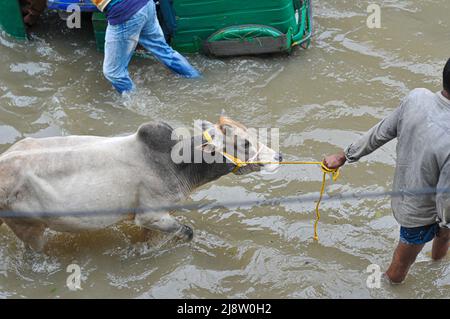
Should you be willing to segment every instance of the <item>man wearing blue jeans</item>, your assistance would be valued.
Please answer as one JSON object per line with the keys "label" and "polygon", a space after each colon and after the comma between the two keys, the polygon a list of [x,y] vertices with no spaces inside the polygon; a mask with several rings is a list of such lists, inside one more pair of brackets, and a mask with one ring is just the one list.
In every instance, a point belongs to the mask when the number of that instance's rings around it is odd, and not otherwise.
{"label": "man wearing blue jeans", "polygon": [[153,0],[91,0],[101,11],[106,13],[108,24],[106,32],[105,47],[105,54],[103,68],[103,72],[105,76],[119,93],[125,93],[133,91],[135,87],[129,75],[128,69],[128,65],[138,43],[151,53],[162,63],[174,72],[182,76],[189,78],[195,78],[200,76],[200,73],[193,67],[189,63],[183,56],[171,48],[165,40],[164,35],[157,19],[156,7]]}

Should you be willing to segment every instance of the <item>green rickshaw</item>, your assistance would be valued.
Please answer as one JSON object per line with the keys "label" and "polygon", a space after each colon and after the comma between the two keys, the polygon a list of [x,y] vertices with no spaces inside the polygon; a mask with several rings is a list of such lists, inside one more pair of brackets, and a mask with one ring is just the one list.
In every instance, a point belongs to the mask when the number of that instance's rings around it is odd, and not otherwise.
{"label": "green rickshaw", "polygon": [[[157,0],[158,16],[168,42],[177,50],[182,53],[201,53],[216,56],[254,55],[281,52],[291,52],[292,48],[296,46],[308,47],[313,32],[312,5],[312,0],[168,0]],[[98,49],[103,51],[105,33],[107,22],[104,14],[98,11],[94,5],[88,0],[48,0],[47,10],[71,12],[76,4],[78,11],[91,13],[94,32]],[[23,21],[19,0],[0,0],[0,25],[7,34],[18,39],[27,39],[27,31]]]}

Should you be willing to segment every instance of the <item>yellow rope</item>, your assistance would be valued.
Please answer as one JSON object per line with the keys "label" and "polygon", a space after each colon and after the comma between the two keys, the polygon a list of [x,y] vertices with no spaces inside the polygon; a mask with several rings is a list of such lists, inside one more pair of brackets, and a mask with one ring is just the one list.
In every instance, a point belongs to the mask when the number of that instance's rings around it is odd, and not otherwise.
{"label": "yellow rope", "polygon": [[339,169],[331,169],[326,166],[323,162],[311,161],[298,161],[276,162],[245,162],[239,161],[239,163],[236,163],[237,167],[241,167],[241,166],[250,164],[265,165],[275,164],[288,165],[320,165],[323,173],[322,179],[322,183],[319,198],[316,204],[315,210],[316,214],[316,219],[314,223],[314,240],[317,241],[319,240],[318,233],[318,223],[321,217],[320,212],[320,205],[325,191],[326,181],[326,174],[332,174],[332,180],[335,181],[339,178],[340,174]]}
{"label": "yellow rope", "polygon": [[[223,151],[222,154],[237,166],[233,169],[233,173],[236,173],[238,169],[242,167],[250,164],[259,165],[268,165],[272,164],[285,165],[320,165],[323,173],[322,182],[319,199],[316,204],[315,210],[316,214],[316,219],[314,223],[314,240],[318,241],[318,223],[320,219],[320,204],[322,200],[325,191],[326,181],[326,174],[332,174],[332,180],[335,181],[338,179],[340,174],[339,169],[331,169],[326,166],[323,162],[313,161],[297,161],[275,162],[253,161],[245,162]],[[204,131],[203,134],[206,140],[210,143],[212,143],[213,139],[207,131]]]}

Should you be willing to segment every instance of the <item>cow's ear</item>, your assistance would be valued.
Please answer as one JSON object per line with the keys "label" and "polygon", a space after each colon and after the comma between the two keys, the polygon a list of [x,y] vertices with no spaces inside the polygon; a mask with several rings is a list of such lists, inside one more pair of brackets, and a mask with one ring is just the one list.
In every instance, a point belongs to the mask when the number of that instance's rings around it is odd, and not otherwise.
{"label": "cow's ear", "polygon": [[201,144],[196,146],[195,148],[203,152],[207,153],[211,153],[215,152],[216,148],[217,148],[215,141],[214,143],[214,138],[212,142],[210,142],[206,141],[203,137]]}
{"label": "cow's ear", "polygon": [[212,125],[210,128],[208,125],[208,129],[202,132],[205,134],[206,131],[208,135],[208,138],[204,134],[202,138],[202,144],[197,148],[199,149],[203,152],[208,153],[212,153],[216,151],[217,150],[219,151],[223,149],[223,135],[217,125]]}
{"label": "cow's ear", "polygon": [[214,124],[206,120],[195,120],[194,123],[194,127],[201,130],[201,131],[205,131],[209,130],[214,127]]}
{"label": "cow's ear", "polygon": [[206,143],[201,145],[200,144],[200,148],[202,152],[211,154],[215,152],[216,148],[216,146],[212,144]]}
{"label": "cow's ear", "polygon": [[159,122],[155,123],[151,122],[143,125],[139,128],[137,133],[138,139],[148,146],[150,148],[157,151],[164,152],[169,152],[176,143],[176,141],[172,140],[172,136],[173,128],[168,124],[164,122]]}

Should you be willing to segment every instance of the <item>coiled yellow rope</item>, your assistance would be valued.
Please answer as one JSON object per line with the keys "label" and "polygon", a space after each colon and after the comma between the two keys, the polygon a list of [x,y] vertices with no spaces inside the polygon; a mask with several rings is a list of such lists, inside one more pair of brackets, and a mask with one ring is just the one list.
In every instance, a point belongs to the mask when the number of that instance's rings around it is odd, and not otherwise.
{"label": "coiled yellow rope", "polygon": [[326,183],[326,178],[327,174],[331,174],[333,182],[339,178],[340,174],[339,169],[331,169],[326,166],[323,162],[311,161],[298,161],[276,162],[243,162],[239,161],[239,164],[236,163],[237,167],[245,166],[246,165],[251,164],[268,165],[272,164],[289,165],[320,165],[322,172],[323,172],[322,181],[319,198],[316,204],[315,210],[316,214],[316,218],[314,224],[314,240],[317,241],[319,240],[318,233],[318,223],[321,217],[320,212],[320,205],[325,191]]}
{"label": "coiled yellow rope", "polygon": [[[314,223],[314,240],[317,241],[319,240],[318,233],[318,223],[321,217],[320,212],[320,206],[325,190],[326,182],[326,178],[327,174],[331,174],[333,182],[339,178],[340,174],[339,169],[331,169],[326,166],[323,162],[313,161],[294,161],[276,162],[254,161],[250,161],[246,162],[239,159],[230,154],[225,152],[221,152],[224,156],[234,163],[237,166],[233,169],[233,173],[235,173],[242,167],[250,164],[259,165],[271,165],[269,164],[278,165],[320,165],[321,169],[323,173],[322,182],[319,199],[316,204],[315,210],[316,214],[316,219]],[[208,132],[204,130],[203,134],[205,138],[208,142],[212,143],[212,138]]]}

